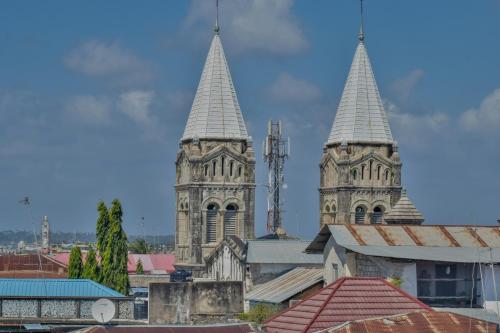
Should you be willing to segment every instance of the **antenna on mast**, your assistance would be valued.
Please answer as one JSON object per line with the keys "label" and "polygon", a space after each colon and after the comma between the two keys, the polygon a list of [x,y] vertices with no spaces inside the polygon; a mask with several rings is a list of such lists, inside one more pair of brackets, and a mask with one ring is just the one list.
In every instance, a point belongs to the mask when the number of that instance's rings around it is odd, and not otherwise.
{"label": "antenna on mast", "polygon": [[265,162],[268,164],[268,201],[267,224],[268,231],[275,234],[279,232],[283,231],[282,224],[282,199],[280,191],[287,188],[284,178],[284,166],[285,160],[290,156],[290,140],[282,138],[282,125],[281,121],[274,122],[269,119],[268,126],[268,133],[263,143],[263,153]]}

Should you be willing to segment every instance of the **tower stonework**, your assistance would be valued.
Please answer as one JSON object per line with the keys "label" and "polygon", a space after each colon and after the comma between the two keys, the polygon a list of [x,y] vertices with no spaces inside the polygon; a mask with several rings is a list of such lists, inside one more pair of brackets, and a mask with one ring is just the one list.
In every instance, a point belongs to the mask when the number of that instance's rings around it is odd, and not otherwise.
{"label": "tower stonework", "polygon": [[393,138],[365,46],[363,29],[360,31],[359,41],[329,137],[323,149],[323,154],[320,164],[320,225],[340,223],[386,223],[385,217],[401,197],[401,163],[397,145]]}
{"label": "tower stonework", "polygon": [[235,235],[242,239],[254,239],[255,167],[255,157],[251,139],[248,135],[224,53],[217,27],[212,41],[184,133],[181,139],[176,161],[176,261],[188,264],[202,264],[204,259],[218,244],[226,236]]}

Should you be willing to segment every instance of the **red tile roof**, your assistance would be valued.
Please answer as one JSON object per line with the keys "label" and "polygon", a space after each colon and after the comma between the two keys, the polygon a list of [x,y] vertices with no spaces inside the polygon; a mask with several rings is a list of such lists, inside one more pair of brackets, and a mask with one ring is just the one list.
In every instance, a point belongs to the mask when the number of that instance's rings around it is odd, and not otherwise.
{"label": "red tile roof", "polygon": [[330,329],[324,332],[333,333],[420,333],[424,332],[429,333],[474,333],[497,332],[497,324],[447,312],[414,312],[408,314],[392,316],[383,318],[362,320],[348,323],[339,327]]}
{"label": "red tile roof", "polygon": [[349,321],[393,315],[406,313],[419,310],[432,311],[430,307],[381,278],[369,278],[348,277],[339,279],[322,289],[317,293],[287,309],[265,322],[266,331],[279,333],[284,332],[314,332],[339,325]]}
{"label": "red tile roof", "polygon": [[234,324],[236,325],[191,326],[151,326],[129,326],[125,327],[115,326],[93,326],[82,331],[86,333],[249,333],[254,331],[249,324]]}

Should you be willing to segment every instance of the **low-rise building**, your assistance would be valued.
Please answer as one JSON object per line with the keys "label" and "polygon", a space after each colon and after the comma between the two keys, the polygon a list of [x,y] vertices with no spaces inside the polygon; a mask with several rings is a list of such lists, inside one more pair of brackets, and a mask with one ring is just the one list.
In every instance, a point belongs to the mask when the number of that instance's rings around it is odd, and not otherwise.
{"label": "low-rise building", "polygon": [[95,323],[90,310],[93,304],[97,299],[106,298],[115,303],[116,312],[114,317],[115,321],[126,321],[133,320],[133,303],[132,299],[90,280],[78,279],[0,279],[0,305],[2,322],[16,323],[20,322],[25,323],[33,322],[38,323]]}
{"label": "low-rise building", "polygon": [[18,279],[27,278],[67,278],[67,266],[55,260],[49,256],[41,254],[7,254],[0,256],[0,278],[14,278]]}
{"label": "low-rise building", "polygon": [[483,307],[494,310],[500,295],[495,295],[495,286],[500,283],[500,272],[497,265],[500,261],[500,228],[483,226],[407,225],[328,225],[323,227],[318,235],[307,248],[308,253],[323,253],[325,278],[328,284],[340,277],[347,276],[364,277],[362,276],[381,277],[391,280],[408,293],[417,297],[427,304],[434,306],[457,307]]}

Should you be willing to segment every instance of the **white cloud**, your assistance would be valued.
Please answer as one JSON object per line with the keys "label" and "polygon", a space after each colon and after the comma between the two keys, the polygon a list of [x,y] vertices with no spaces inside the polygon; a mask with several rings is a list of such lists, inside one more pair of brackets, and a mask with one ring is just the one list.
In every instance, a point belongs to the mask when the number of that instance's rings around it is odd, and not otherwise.
{"label": "white cloud", "polygon": [[104,96],[98,97],[90,95],[78,95],[70,98],[66,103],[66,110],[69,114],[86,123],[96,125],[101,125],[109,123],[113,106],[113,101],[109,98]]}
{"label": "white cloud", "polygon": [[398,80],[391,84],[390,89],[398,98],[402,100],[406,100],[410,95],[414,89],[416,85],[420,82],[424,75],[424,71],[420,69],[415,69],[410,72],[404,77]]}
{"label": "white cloud", "polygon": [[117,104],[119,110],[124,113],[128,116],[134,121],[143,125],[151,125],[153,120],[150,112],[150,108],[154,98],[156,94],[152,91],[143,91],[137,90],[135,91],[131,91],[120,95]]}
{"label": "white cloud", "polygon": [[287,73],[282,73],[271,86],[269,91],[273,99],[280,101],[301,102],[307,102],[317,100],[321,95],[321,91],[319,87],[310,82],[295,77]]}
{"label": "white cloud", "polygon": [[[242,52],[252,50],[268,52],[275,54],[292,54],[300,51],[307,47],[307,42],[304,37],[303,32],[298,21],[291,11],[294,1],[290,0],[232,0],[223,2],[220,9],[220,19],[221,33],[230,45],[233,52]],[[200,29],[200,22],[204,32],[207,25],[213,26],[215,21],[215,9],[214,2],[205,0],[192,0],[188,15],[185,21],[185,29],[192,35],[193,28]]]}
{"label": "white cloud", "polygon": [[82,43],[72,50],[65,56],[64,61],[66,67],[76,72],[93,77],[98,77],[109,78],[115,83],[119,84],[140,83],[148,81],[152,78],[152,73],[147,63],[136,56],[129,50],[123,48],[117,43],[108,43],[97,40],[90,40]]}
{"label": "white cloud", "polygon": [[470,109],[461,114],[460,121],[461,127],[467,131],[478,131],[478,132],[495,130],[500,132],[500,89],[495,89],[492,93],[485,97],[478,108]]}

